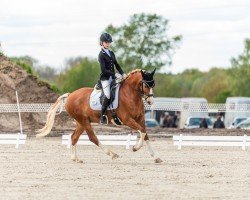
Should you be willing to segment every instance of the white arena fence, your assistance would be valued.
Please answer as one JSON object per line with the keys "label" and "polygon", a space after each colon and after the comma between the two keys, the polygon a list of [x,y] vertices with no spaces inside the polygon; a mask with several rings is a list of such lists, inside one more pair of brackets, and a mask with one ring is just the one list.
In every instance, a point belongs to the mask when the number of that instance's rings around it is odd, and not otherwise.
{"label": "white arena fence", "polygon": [[[96,135],[98,139],[103,145],[107,145],[124,146],[127,148],[125,149],[130,149],[130,146],[134,146],[136,144],[137,136],[138,135],[133,135],[129,134],[127,135]],[[95,145],[89,139],[87,135],[81,135],[77,143],[77,145]],[[71,134],[67,134],[69,135],[63,135],[62,138],[62,143],[63,145],[67,145],[67,149],[71,147]]]}
{"label": "white arena fence", "polygon": [[19,148],[19,144],[20,145],[23,144],[21,145],[25,144],[25,142],[27,137],[28,136],[20,133],[16,133],[18,134],[0,134],[0,144],[14,144],[15,146],[15,148]]}
{"label": "white arena fence", "polygon": [[[207,112],[211,113],[224,112],[250,112],[250,104],[237,104],[237,105],[233,103],[227,104],[202,103],[196,103],[176,102],[157,102],[151,106],[145,103],[145,110],[158,110],[177,111],[184,112],[182,111],[191,112]],[[31,104],[19,104],[20,113],[21,112],[35,113],[38,112],[48,112],[49,109],[52,104],[53,103],[35,103]],[[0,104],[0,113],[14,113],[18,112],[18,108],[17,104]],[[58,112],[65,111],[64,104],[62,107],[58,109]]]}
{"label": "white arena fence", "polygon": [[[10,107],[15,107],[15,112],[18,112],[19,120],[20,129],[20,133],[16,134],[0,134],[0,144],[15,144],[15,148],[19,148],[20,143],[21,144],[25,144],[25,141],[27,137],[27,135],[23,134],[22,124],[20,106],[18,96],[17,90],[16,92],[16,99],[17,103],[15,104],[7,104],[8,105],[13,105]],[[2,104],[2,105],[6,105],[6,104]],[[0,112],[1,114],[1,110]]]}
{"label": "white arena fence", "polygon": [[[233,103],[227,104],[200,103],[181,102],[157,102],[151,106],[145,103],[145,110],[154,111],[158,110],[169,111],[192,112],[211,112],[209,113],[218,112],[250,112],[250,104],[237,104]],[[35,113],[48,112],[48,111],[53,103],[41,103],[23,104],[19,104],[17,91],[16,94],[17,104],[0,104],[0,113],[18,113],[19,117],[20,129],[20,133],[14,135],[12,134],[3,136],[3,139],[0,138],[1,142],[5,144],[13,144],[15,140],[16,148],[18,148],[20,144],[25,144],[26,135],[23,134],[22,128],[21,113]],[[57,110],[58,114],[65,110],[64,105],[63,105]],[[67,146],[69,143],[69,139],[62,139],[67,141]],[[121,144],[127,144],[127,140]],[[132,140],[130,144],[133,144]],[[182,142],[182,145],[186,144]],[[221,143],[222,145],[225,143]],[[246,144],[249,145],[249,143]],[[127,137],[129,136],[124,136]],[[236,137],[238,136],[233,136]]]}
{"label": "white arena fence", "polygon": [[246,147],[250,147],[250,136],[245,135],[243,136],[185,136],[181,134],[179,135],[174,135],[173,138],[173,142],[174,146],[178,146],[179,151],[182,147],[183,146],[213,146],[240,147],[243,149],[241,150],[246,150]]}

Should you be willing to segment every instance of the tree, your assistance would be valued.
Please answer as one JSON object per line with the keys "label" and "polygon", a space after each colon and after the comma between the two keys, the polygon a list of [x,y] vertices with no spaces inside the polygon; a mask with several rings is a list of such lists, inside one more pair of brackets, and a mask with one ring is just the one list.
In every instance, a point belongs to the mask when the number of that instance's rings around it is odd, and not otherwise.
{"label": "tree", "polygon": [[0,56],[3,56],[4,54],[2,48],[1,41],[0,43]]}
{"label": "tree", "polygon": [[29,65],[33,70],[36,66],[37,68],[38,62],[38,60],[30,56],[26,55],[27,56],[14,57],[10,57],[10,60],[13,62],[26,63],[24,64]]}
{"label": "tree", "polygon": [[233,89],[233,94],[239,96],[250,96],[250,89],[249,91],[250,85],[250,39],[246,39],[245,41],[245,45],[243,53],[236,58],[232,58],[231,61],[232,68],[231,73],[232,78],[233,76],[234,81],[232,91]]}
{"label": "tree", "polygon": [[[159,73],[155,75],[156,86],[154,90],[156,96],[175,97],[191,97],[192,95],[192,91],[193,83],[194,83],[196,79],[198,79],[203,76],[203,73],[198,70],[194,69],[188,69],[190,70],[185,70],[185,71],[176,75],[168,74],[159,74]],[[197,96],[198,91],[193,95]]]}
{"label": "tree", "polygon": [[67,63],[66,65],[67,67],[64,71],[60,73],[57,80],[57,84],[56,84],[62,92],[71,92],[82,87],[91,87],[93,88],[95,84],[96,84],[100,74],[100,69],[99,64],[96,60],[85,57],[81,58],[77,57],[79,58],[76,58],[77,62],[74,62],[74,58],[69,60],[71,64]]}
{"label": "tree", "polygon": [[21,56],[19,57],[11,57],[10,60],[20,66],[24,69],[29,73],[37,76],[42,79],[42,80],[47,81],[50,83],[54,83],[57,75],[56,71],[53,67],[41,65],[39,64],[38,60],[30,56]]}
{"label": "tree", "polygon": [[118,27],[111,25],[108,26],[105,31],[109,33],[113,36],[114,43],[112,44],[112,48],[115,52],[117,57],[123,68],[127,72],[133,69],[140,68],[147,70],[151,70],[154,68],[159,69],[167,64],[171,64],[172,55],[182,37],[180,35],[170,38],[167,33],[168,27],[168,20],[163,17],[159,15],[153,14],[146,14],[143,13],[139,14],[135,14],[131,16],[128,23]]}
{"label": "tree", "polygon": [[55,81],[57,74],[55,68],[53,68],[49,66],[41,66],[37,68],[36,67],[35,71],[40,78],[44,80],[54,84],[55,82]]}
{"label": "tree", "polygon": [[203,97],[207,99],[209,101],[207,102],[224,103],[228,95],[230,94],[229,89],[229,83],[227,70],[219,68],[213,68],[203,76],[199,82],[200,89],[196,87],[198,95]]}
{"label": "tree", "polygon": [[10,60],[16,64],[20,66],[25,70],[26,70],[27,73],[31,74],[35,74],[35,72],[33,71],[35,71],[34,67],[38,62],[37,60],[29,56],[22,56],[20,57],[10,57]]}

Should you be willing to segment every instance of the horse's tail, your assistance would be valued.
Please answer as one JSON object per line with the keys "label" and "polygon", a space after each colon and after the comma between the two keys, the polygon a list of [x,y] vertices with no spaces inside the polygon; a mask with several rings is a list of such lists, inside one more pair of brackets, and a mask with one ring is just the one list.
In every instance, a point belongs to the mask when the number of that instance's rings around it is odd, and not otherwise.
{"label": "horse's tail", "polygon": [[50,108],[47,115],[47,120],[45,126],[41,129],[36,130],[37,134],[36,135],[37,138],[42,137],[43,137],[49,134],[53,126],[54,122],[55,116],[57,113],[58,108],[60,107],[60,109],[59,114],[60,114],[63,108],[63,103],[65,98],[66,100],[70,93],[66,93],[59,97],[56,101]]}

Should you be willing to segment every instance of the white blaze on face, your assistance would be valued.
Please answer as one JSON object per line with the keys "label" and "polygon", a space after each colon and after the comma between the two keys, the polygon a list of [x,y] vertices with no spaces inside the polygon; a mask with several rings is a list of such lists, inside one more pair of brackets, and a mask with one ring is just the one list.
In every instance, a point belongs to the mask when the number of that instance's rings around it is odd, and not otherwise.
{"label": "white blaze on face", "polygon": [[[149,96],[151,97],[147,98],[147,103],[150,105],[152,105],[154,102],[153,96]],[[150,88],[150,90],[149,94],[152,95],[153,95],[153,88]]]}

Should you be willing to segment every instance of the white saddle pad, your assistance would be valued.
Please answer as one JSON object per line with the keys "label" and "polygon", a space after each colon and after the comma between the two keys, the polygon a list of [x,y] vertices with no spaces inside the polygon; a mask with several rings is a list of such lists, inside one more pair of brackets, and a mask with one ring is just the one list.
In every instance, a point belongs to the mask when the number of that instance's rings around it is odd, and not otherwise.
{"label": "white saddle pad", "polygon": [[[90,97],[90,105],[91,109],[96,110],[101,110],[102,105],[101,104],[100,102],[101,90],[98,90],[94,89],[91,94]],[[118,84],[116,88],[115,94],[115,98],[111,107],[111,104],[108,108],[108,110],[112,109],[116,109],[118,108],[118,104],[119,94],[120,84]]]}

